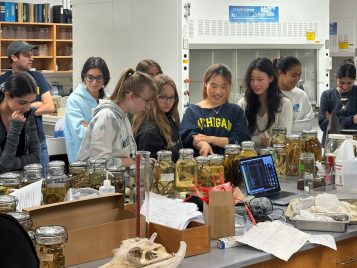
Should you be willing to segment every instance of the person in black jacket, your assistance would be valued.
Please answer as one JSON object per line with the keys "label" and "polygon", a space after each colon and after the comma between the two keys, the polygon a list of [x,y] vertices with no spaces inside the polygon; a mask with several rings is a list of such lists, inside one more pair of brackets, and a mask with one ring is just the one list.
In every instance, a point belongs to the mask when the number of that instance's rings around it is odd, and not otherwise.
{"label": "person in black jacket", "polygon": [[35,248],[29,236],[23,227],[19,223],[16,219],[9,215],[0,212],[0,235],[1,239],[0,248],[0,253],[1,267],[16,268],[39,268],[40,266],[39,260],[37,256]]}
{"label": "person in black jacket", "polygon": [[340,126],[343,129],[357,129],[357,88],[354,84],[356,77],[356,67],[349,61],[344,61],[338,65],[336,76],[337,83],[337,87],[335,88],[324,91],[321,96],[318,120],[320,128],[323,132],[322,144],[324,147],[326,140],[327,128],[332,112],[334,112],[339,120]]}
{"label": "person in black jacket", "polygon": [[157,156],[157,152],[161,150],[168,150],[172,152],[172,158],[175,163],[178,159],[179,155],[179,150],[182,146],[179,134],[179,119],[178,106],[179,100],[176,86],[173,80],[168,76],[164,74],[160,74],[152,78],[158,89],[158,96],[147,112],[134,117],[133,126],[133,132],[138,150],[151,151],[151,157],[156,158]]}
{"label": "person in black jacket", "polygon": [[35,118],[35,109],[30,107],[32,103],[36,99],[36,85],[32,76],[26,73],[17,73],[10,76],[0,87],[0,173],[4,173],[13,170],[22,170],[26,164],[40,163],[40,146]]}

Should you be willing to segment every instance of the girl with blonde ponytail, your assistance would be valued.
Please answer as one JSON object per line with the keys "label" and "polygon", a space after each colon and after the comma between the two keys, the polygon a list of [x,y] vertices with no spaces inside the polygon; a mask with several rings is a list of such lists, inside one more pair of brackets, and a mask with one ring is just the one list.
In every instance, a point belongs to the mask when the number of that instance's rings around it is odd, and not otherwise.
{"label": "girl with blonde ponytail", "polygon": [[80,148],[78,159],[83,160],[105,158],[115,158],[117,165],[128,167],[134,163],[132,158],[136,150],[136,144],[131,130],[131,126],[127,116],[127,112],[136,115],[146,111],[156,97],[157,89],[149,75],[136,71],[131,68],[127,68],[123,72],[109,100],[103,101],[94,111],[93,118],[88,126],[88,130]]}

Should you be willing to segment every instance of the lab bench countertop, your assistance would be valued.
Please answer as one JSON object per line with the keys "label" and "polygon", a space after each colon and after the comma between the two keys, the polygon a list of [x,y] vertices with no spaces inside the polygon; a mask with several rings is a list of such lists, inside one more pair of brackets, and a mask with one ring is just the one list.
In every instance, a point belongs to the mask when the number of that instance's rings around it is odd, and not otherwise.
{"label": "lab bench countertop", "polygon": [[[253,265],[253,267],[258,267],[264,263],[265,267],[279,267],[284,264],[284,267],[290,267],[290,262],[292,267],[308,267],[306,262],[304,266],[296,266],[300,255],[308,254],[311,251],[321,249],[327,251],[334,251],[331,249],[318,245],[308,243],[303,246],[298,252],[294,254],[288,262],[281,261],[272,255],[249,246],[242,246],[226,249],[221,249],[217,248],[215,240],[211,240],[211,251],[208,253],[185,258],[180,267],[228,267],[243,267]],[[334,238],[339,247],[339,242],[352,240],[353,245],[357,245],[357,225],[349,225],[345,233],[313,232],[308,231],[309,233],[316,234],[331,234]],[[297,193],[301,196],[307,196],[304,192],[296,189],[296,178],[280,178],[281,188],[284,190],[292,191]],[[110,260],[110,258],[105,259],[73,266],[69,266],[72,268],[93,268],[104,264]],[[352,193],[334,190],[332,193],[337,194],[340,199],[349,199],[352,195],[356,196],[356,193]],[[318,251],[313,253],[313,257],[318,261],[326,252],[322,253]],[[339,267],[334,263],[329,266],[324,267]],[[357,262],[352,266],[347,267],[357,267]],[[357,257],[357,250],[356,252],[354,257]],[[327,261],[331,261],[330,257],[324,257],[330,259]],[[272,262],[270,266],[266,263]]]}

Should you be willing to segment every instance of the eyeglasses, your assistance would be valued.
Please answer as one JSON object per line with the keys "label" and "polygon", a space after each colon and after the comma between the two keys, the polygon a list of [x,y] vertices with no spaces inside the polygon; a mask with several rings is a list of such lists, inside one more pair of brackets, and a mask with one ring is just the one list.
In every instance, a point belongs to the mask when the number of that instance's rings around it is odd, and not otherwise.
{"label": "eyeglasses", "polygon": [[86,81],[91,82],[93,82],[95,80],[99,83],[103,82],[104,81],[104,77],[100,75],[95,77],[96,76],[90,75],[86,75],[85,77]]}
{"label": "eyeglasses", "polygon": [[176,101],[176,96],[169,96],[171,97],[163,95],[159,95],[158,98],[159,100],[163,101],[167,101],[172,102],[172,103]]}
{"label": "eyeglasses", "polygon": [[152,100],[148,100],[145,98],[136,93],[133,94],[135,95],[141,99],[145,101],[145,105],[148,106],[152,103]]}

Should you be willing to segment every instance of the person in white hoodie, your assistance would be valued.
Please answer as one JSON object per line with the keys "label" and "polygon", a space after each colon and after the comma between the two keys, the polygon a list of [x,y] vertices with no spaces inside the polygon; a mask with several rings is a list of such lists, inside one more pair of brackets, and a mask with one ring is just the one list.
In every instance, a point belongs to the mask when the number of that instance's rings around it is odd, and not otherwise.
{"label": "person in white hoodie", "polygon": [[82,68],[81,76],[82,82],[68,98],[66,108],[66,113],[64,119],[64,130],[67,153],[69,163],[76,161],[81,144],[87,130],[87,127],[92,118],[93,110],[98,104],[99,100],[105,97],[104,89],[110,81],[110,74],[106,62],[101,57],[89,57]]}
{"label": "person in white hoodie", "polygon": [[89,124],[88,129],[84,138],[79,152],[78,159],[84,161],[102,158],[106,159],[113,158],[115,165],[128,167],[134,163],[133,157],[136,151],[136,145],[127,113],[136,115],[147,110],[157,95],[157,88],[149,75],[138,71],[135,71],[131,68],[126,68],[122,74],[109,100],[102,101],[94,111],[93,118]]}
{"label": "person in white hoodie", "polygon": [[312,121],[314,117],[314,112],[311,104],[309,100],[308,96],[305,91],[297,87],[302,72],[301,63],[296,57],[290,56],[286,56],[274,59],[273,63],[277,73],[278,77],[278,83],[279,87],[284,95],[292,102],[293,108],[293,125],[292,132],[300,132],[303,130],[308,130],[312,129]]}

